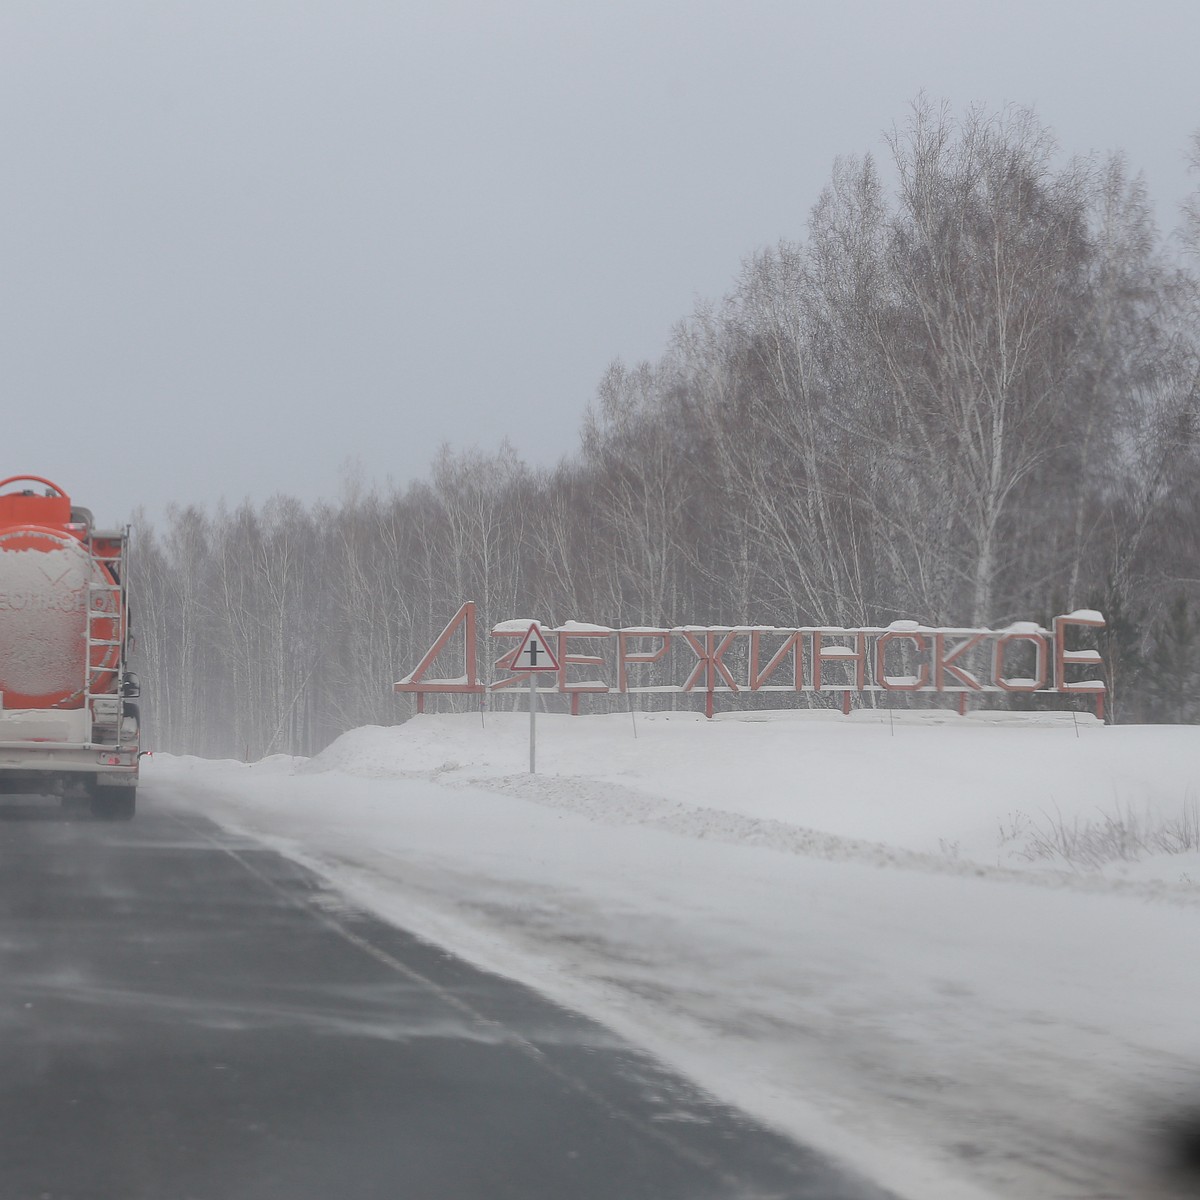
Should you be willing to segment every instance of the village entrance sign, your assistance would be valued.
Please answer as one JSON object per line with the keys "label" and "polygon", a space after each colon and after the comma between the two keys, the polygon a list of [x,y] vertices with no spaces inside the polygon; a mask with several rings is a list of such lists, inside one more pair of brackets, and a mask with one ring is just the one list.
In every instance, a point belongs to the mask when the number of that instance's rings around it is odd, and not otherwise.
{"label": "village entrance sign", "polygon": [[[886,627],[841,628],[835,627],[698,626],[617,628],[571,621],[555,628],[527,619],[504,621],[490,629],[493,640],[519,639],[495,660],[491,679],[481,679],[478,669],[476,604],[466,602],[410,674],[393,686],[396,693],[413,693],[422,712],[427,694],[488,694],[526,683],[529,674],[516,662],[534,625],[557,661],[551,685],[538,689],[569,696],[572,712],[578,712],[581,695],[703,692],[706,712],[711,717],[716,693],[737,696],[776,692],[840,694],[843,711],[849,713],[853,696],[874,693],[926,693],[952,695],[963,713],[972,695],[996,694],[1088,695],[1102,718],[1106,691],[1101,655],[1096,649],[1072,648],[1085,630],[1103,628],[1104,617],[1089,609],[1055,617],[1049,629],[1024,621],[1002,629],[927,627],[913,621],[897,621]],[[431,668],[461,631],[463,673],[455,677],[431,677]]]}

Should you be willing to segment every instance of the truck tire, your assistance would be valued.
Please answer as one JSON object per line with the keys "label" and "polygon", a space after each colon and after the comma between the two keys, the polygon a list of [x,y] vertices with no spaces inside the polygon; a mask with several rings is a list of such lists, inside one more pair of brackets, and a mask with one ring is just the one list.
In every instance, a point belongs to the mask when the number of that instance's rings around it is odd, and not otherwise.
{"label": "truck tire", "polygon": [[130,820],[134,817],[136,808],[136,787],[111,788],[107,787],[95,787],[90,792],[89,805],[92,816],[100,820]]}

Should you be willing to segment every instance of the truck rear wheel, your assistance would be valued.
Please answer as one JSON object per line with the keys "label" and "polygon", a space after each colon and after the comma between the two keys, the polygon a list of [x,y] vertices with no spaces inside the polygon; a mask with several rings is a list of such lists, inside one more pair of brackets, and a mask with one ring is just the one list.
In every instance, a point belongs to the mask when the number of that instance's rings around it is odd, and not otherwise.
{"label": "truck rear wheel", "polygon": [[133,818],[136,808],[136,787],[93,787],[89,795],[89,805],[92,816],[101,820],[129,820]]}

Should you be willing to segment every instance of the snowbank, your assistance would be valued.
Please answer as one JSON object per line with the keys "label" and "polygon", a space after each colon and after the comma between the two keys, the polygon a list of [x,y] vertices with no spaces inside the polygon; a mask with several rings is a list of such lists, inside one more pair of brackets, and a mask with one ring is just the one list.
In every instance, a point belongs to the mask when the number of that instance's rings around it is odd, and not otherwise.
{"label": "snowbank", "polygon": [[516,976],[639,1041],[731,1102],[850,1159],[911,1198],[1169,1196],[1167,1184],[1150,1174],[1143,1115],[1194,1088],[1200,1047],[1195,1011],[1200,994],[1200,853],[1195,821],[1200,730],[1182,727],[1107,728],[1090,719],[912,715],[905,718],[789,713],[727,714],[710,723],[690,714],[539,718],[539,777],[527,776],[527,718],[514,714],[426,716],[396,728],[355,729],[312,760],[277,759],[251,766],[156,757],[146,772],[148,802],[186,795],[223,822],[264,837],[331,876],[357,900],[491,968]]}

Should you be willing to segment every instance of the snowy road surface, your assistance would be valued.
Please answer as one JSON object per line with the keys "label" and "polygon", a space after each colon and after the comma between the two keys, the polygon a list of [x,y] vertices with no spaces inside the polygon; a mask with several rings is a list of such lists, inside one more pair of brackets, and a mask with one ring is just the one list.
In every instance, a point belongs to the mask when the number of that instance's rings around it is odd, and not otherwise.
{"label": "snowy road surface", "polygon": [[252,833],[320,872],[359,904],[600,1021],[727,1101],[809,1146],[814,1144],[911,1200],[1086,1200],[1196,1196],[1193,1179],[1164,1175],[1155,1122],[1195,1102],[1200,1087],[1200,867],[1195,801],[1200,793],[1200,730],[1182,727],[1107,728],[1089,720],[846,718],[798,713],[727,715],[712,723],[684,714],[539,720],[539,777],[526,776],[526,719],[517,714],[424,717],[395,728],[354,730],[313,760],[276,759],[253,765],[161,757],[147,770],[149,807],[183,797],[231,829]]}
{"label": "snowy road surface", "polygon": [[45,803],[3,802],[0,811],[0,1198],[12,1200],[632,1200],[882,1200],[884,1194],[706,1097],[597,1025],[357,910],[310,873],[252,840],[225,834],[159,785],[147,812],[127,827],[69,818]]}

